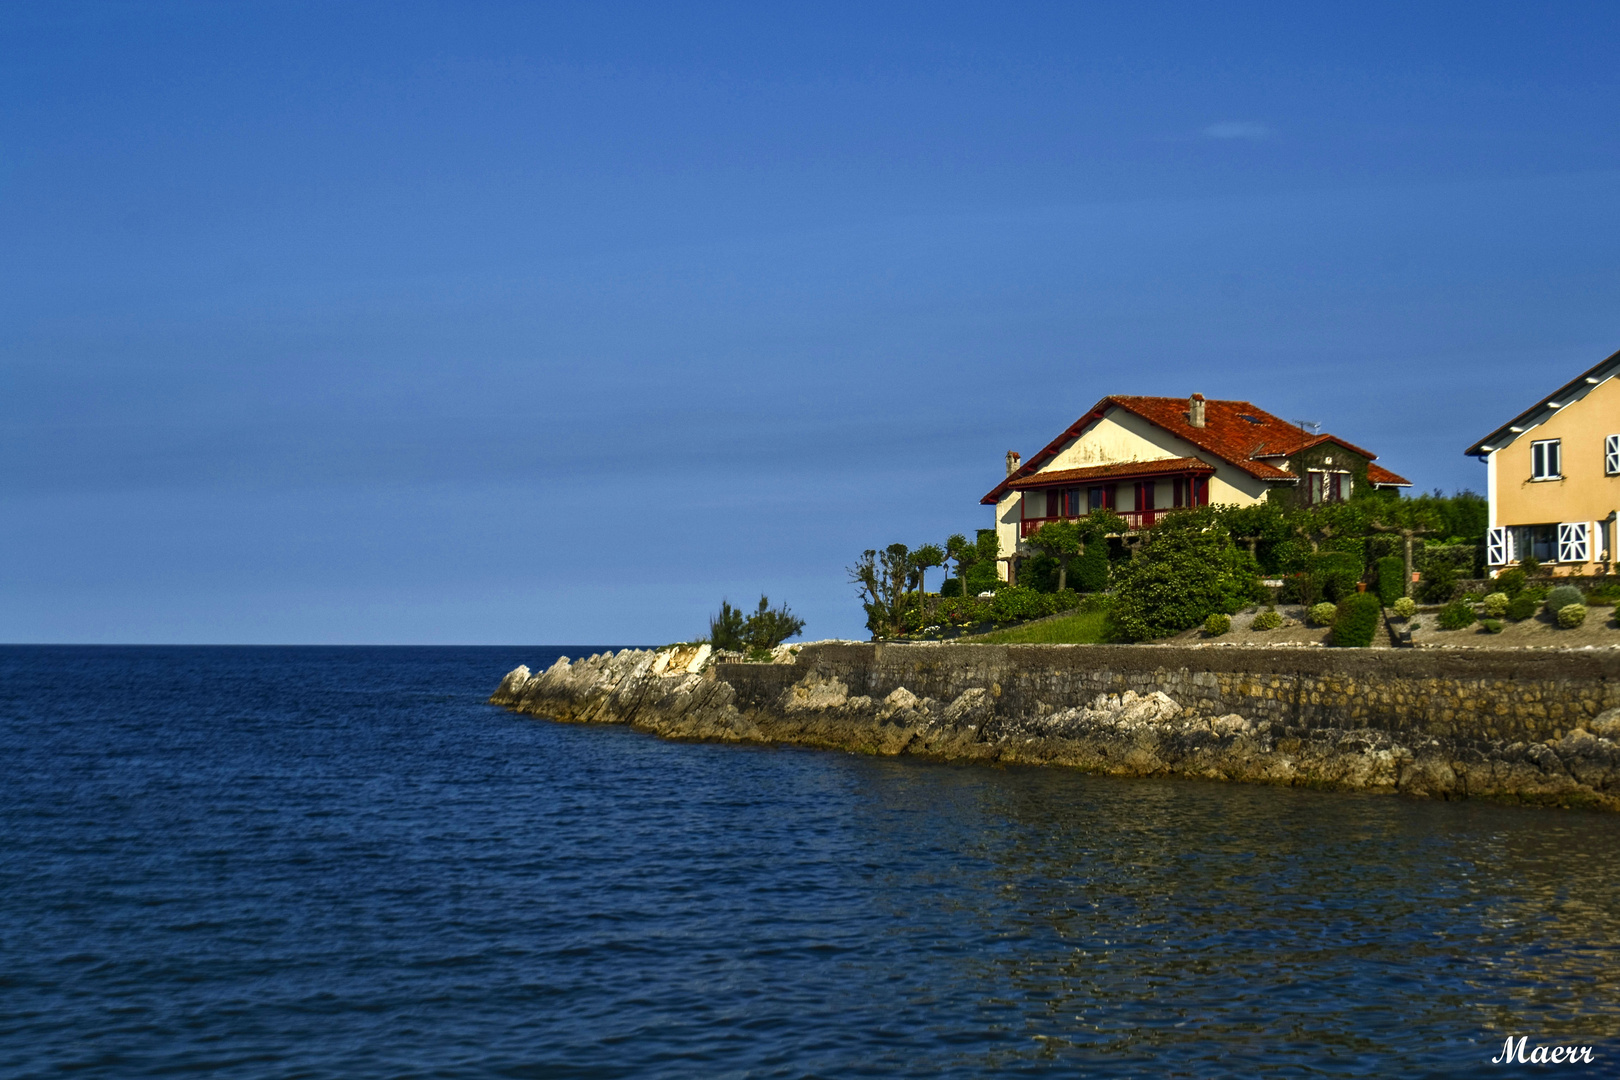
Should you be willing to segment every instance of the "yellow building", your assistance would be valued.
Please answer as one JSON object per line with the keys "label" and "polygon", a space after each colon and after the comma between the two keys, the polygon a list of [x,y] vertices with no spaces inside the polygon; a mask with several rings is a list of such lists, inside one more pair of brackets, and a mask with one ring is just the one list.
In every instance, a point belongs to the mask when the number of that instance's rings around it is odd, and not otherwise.
{"label": "yellow building", "polygon": [[1603,573],[1616,558],[1616,519],[1620,504],[1620,378],[1620,353],[1615,353],[1470,447],[1466,453],[1486,461],[1487,481],[1490,515],[1486,560],[1493,572],[1531,557],[1563,574]]}

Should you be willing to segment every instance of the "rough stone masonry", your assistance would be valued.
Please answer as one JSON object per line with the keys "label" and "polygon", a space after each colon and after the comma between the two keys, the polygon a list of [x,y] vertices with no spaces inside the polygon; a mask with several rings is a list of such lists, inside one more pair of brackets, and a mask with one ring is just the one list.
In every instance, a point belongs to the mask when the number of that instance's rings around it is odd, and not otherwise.
{"label": "rough stone masonry", "polygon": [[870,644],[833,642],[780,651],[778,663],[715,663],[706,646],[624,651],[572,662],[565,658],[537,675],[522,666],[506,676],[490,702],[566,722],[624,723],[669,738],[793,744],[876,754],[913,754],[941,760],[1058,765],[1117,775],[1187,777],[1454,798],[1482,797],[1548,805],[1620,809],[1620,653],[1609,651],[1336,650],[1145,646]]}

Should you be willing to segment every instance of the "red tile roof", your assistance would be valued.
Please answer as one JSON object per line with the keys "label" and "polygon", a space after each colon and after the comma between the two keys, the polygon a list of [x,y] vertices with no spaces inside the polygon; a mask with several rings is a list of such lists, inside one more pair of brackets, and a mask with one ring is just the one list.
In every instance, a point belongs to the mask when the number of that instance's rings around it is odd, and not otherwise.
{"label": "red tile roof", "polygon": [[[1112,408],[1120,408],[1143,418],[1205,452],[1260,479],[1277,482],[1297,482],[1297,475],[1260,459],[1286,456],[1308,447],[1331,441],[1370,460],[1377,455],[1335,436],[1313,434],[1246,401],[1205,400],[1205,427],[1195,428],[1187,421],[1188,399],[1182,398],[1113,395],[1106,397],[984,497],[980,502],[994,504],[1004,492],[1030,477],[1057,454],[1063,446]],[[1369,483],[1408,487],[1410,482],[1380,467],[1369,465]]]}
{"label": "red tile roof", "polygon": [[1410,481],[1376,464],[1369,464],[1367,472],[1369,482],[1376,486],[1413,486]]}
{"label": "red tile roof", "polygon": [[1121,463],[1045,472],[1019,478],[1006,485],[1011,489],[1022,490],[1102,479],[1112,479],[1171,474],[1184,474],[1209,475],[1215,471],[1214,467],[1198,458],[1188,457],[1139,462]]}

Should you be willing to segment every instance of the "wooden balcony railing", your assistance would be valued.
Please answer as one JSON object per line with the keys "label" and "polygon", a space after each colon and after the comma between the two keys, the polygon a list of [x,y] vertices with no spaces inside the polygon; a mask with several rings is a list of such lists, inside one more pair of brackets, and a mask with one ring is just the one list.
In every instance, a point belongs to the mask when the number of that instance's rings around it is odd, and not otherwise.
{"label": "wooden balcony railing", "polygon": [[[1127,527],[1134,531],[1153,527],[1160,518],[1180,508],[1166,508],[1168,509],[1113,511],[1127,523]],[[1020,537],[1025,539],[1042,526],[1050,522],[1066,520],[1082,520],[1084,515],[1078,518],[1061,516],[1052,517],[1024,518],[1020,524]]]}

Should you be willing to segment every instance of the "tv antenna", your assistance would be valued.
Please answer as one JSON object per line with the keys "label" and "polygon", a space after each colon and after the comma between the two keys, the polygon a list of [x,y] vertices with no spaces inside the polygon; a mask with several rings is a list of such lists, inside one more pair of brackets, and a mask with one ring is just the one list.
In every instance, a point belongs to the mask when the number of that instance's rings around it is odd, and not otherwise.
{"label": "tv antenna", "polygon": [[1294,422],[1298,425],[1303,432],[1308,431],[1312,436],[1320,434],[1320,422],[1296,419]]}

